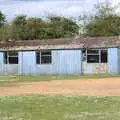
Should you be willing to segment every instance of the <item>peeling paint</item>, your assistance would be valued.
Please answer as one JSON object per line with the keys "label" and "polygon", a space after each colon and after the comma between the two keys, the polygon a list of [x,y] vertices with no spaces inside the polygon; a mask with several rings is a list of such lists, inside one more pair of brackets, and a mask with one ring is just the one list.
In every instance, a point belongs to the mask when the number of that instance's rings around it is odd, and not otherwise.
{"label": "peeling paint", "polygon": [[89,63],[83,62],[83,73],[86,74],[97,74],[100,73],[98,74],[104,73],[108,73],[108,67],[107,63]]}

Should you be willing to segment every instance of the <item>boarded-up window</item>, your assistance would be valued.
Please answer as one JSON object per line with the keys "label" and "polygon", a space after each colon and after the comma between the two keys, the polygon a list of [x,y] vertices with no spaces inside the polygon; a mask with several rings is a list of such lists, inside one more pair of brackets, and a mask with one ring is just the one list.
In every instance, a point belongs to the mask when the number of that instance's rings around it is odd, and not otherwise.
{"label": "boarded-up window", "polygon": [[51,59],[51,51],[40,51],[42,52],[38,51],[36,53],[36,63],[39,64],[51,64],[52,60]]}
{"label": "boarded-up window", "polygon": [[4,52],[4,63],[7,64],[18,64],[18,52]]}

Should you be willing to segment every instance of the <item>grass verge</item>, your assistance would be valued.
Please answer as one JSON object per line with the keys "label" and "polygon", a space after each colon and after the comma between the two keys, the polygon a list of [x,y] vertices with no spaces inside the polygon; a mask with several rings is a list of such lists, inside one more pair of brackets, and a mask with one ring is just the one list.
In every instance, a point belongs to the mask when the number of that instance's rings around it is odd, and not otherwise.
{"label": "grass verge", "polygon": [[100,74],[96,75],[97,74],[93,75],[0,75],[0,86],[11,86],[15,84],[13,83],[22,82],[35,82],[44,81],[59,80],[72,80],[77,79],[75,80],[80,79],[78,80],[93,79],[108,78],[120,78],[120,75],[118,74],[106,74],[98,75]]}
{"label": "grass verge", "polygon": [[120,97],[92,97],[73,95],[65,95],[67,96],[61,95],[25,95],[21,96],[6,96],[0,97],[0,120],[119,120],[120,118]]}

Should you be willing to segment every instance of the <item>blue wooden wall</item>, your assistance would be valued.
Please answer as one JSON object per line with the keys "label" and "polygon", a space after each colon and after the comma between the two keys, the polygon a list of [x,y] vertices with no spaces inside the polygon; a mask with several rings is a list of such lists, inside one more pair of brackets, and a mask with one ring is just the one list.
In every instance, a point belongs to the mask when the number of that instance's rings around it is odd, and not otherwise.
{"label": "blue wooden wall", "polygon": [[26,52],[19,52],[19,73],[22,74],[35,74],[36,72],[36,58],[35,51],[26,51],[28,52],[24,51]]}
{"label": "blue wooden wall", "polygon": [[52,61],[53,69],[55,74],[80,74],[81,72],[81,68],[82,54],[81,50],[53,50],[52,53]]}
{"label": "blue wooden wall", "polygon": [[3,52],[0,52],[0,73],[4,72],[4,59]]}
{"label": "blue wooden wall", "polygon": [[[81,50],[52,50],[52,63],[47,65],[39,65],[37,69],[36,60],[36,58],[35,51],[29,51],[19,52],[19,60],[18,69],[18,73],[22,74],[43,74],[41,73],[46,74],[81,74],[81,70],[82,54]],[[108,73],[120,73],[120,49],[116,48],[108,48]],[[4,59],[3,52],[0,52],[0,73],[4,72]]]}
{"label": "blue wooden wall", "polygon": [[109,74],[114,73],[119,73],[119,61],[118,48],[108,48],[108,73],[111,73]]}
{"label": "blue wooden wall", "polygon": [[[80,74],[81,72],[81,50],[52,50],[52,62],[53,63],[49,64],[36,65],[36,58],[35,51],[25,52],[19,52],[19,73],[22,74]],[[49,69],[46,69],[47,68]]]}
{"label": "blue wooden wall", "polygon": [[120,74],[120,48],[118,48],[118,70]]}

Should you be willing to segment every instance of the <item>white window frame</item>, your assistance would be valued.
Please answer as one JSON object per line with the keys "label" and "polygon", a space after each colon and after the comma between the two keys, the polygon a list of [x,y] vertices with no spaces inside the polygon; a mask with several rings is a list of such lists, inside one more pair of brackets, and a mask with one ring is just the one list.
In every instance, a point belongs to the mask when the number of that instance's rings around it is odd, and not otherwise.
{"label": "white window frame", "polygon": [[[5,63],[3,64],[19,64],[17,63],[10,63],[9,60],[10,57],[13,57],[18,59],[18,52],[10,51],[8,52],[7,50],[4,54],[4,59]],[[17,55],[10,55],[10,53],[17,53]],[[5,59],[5,55],[6,53],[6,57]],[[6,62],[5,60],[6,58]]]}
{"label": "white window frame", "polygon": [[[46,64],[44,65],[48,64],[52,64],[52,57],[52,53],[51,50],[45,50],[43,51],[36,51],[36,58],[37,59],[37,55],[39,52],[39,62],[41,63],[37,63],[37,61],[36,59],[36,63],[38,66],[39,64],[42,65]],[[42,63],[41,58],[42,60],[42,55],[43,57],[46,56],[51,57],[51,62],[49,63]],[[50,52],[51,54],[49,55],[44,55],[40,54],[43,52]],[[38,52],[38,53],[37,54],[37,52]]]}
{"label": "white window frame", "polygon": [[[105,51],[107,51],[108,54],[108,50],[107,49],[87,49],[85,50],[85,54],[86,54],[86,62],[87,62],[87,64],[94,64],[94,63],[108,63],[108,61],[107,62],[101,62],[101,51],[105,50]],[[99,61],[98,62],[94,62],[92,63],[92,62],[88,62],[88,55],[98,55],[99,56]],[[98,53],[88,53],[89,50],[97,50],[98,51]],[[107,54],[107,55],[109,55]]]}

